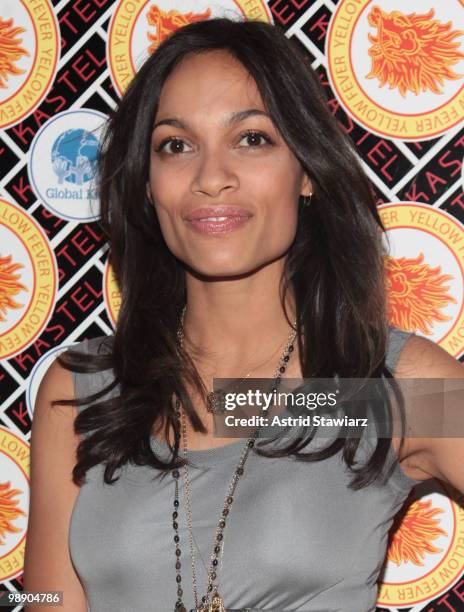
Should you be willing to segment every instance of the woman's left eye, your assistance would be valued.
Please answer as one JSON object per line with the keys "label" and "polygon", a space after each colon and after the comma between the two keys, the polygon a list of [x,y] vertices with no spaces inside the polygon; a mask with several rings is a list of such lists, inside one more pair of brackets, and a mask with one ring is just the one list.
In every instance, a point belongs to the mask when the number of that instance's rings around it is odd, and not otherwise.
{"label": "woman's left eye", "polygon": [[264,145],[265,144],[273,144],[273,142],[268,136],[261,132],[255,131],[250,130],[242,134],[239,142],[246,140],[248,146],[245,148],[256,148]]}

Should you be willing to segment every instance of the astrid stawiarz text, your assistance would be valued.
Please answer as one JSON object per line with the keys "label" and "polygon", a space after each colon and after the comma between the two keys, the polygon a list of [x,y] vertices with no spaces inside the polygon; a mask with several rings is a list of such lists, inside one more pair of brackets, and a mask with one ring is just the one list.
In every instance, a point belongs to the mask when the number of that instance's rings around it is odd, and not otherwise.
{"label": "astrid stawiarz text", "polygon": [[277,426],[282,427],[288,426],[293,427],[329,426],[334,427],[342,426],[346,427],[350,426],[367,427],[368,422],[368,418],[334,417],[327,417],[320,415],[310,415],[294,417],[280,417],[278,414],[271,419],[267,417],[254,415],[249,417],[235,417],[232,415],[227,415],[224,420],[226,426],[259,427]]}

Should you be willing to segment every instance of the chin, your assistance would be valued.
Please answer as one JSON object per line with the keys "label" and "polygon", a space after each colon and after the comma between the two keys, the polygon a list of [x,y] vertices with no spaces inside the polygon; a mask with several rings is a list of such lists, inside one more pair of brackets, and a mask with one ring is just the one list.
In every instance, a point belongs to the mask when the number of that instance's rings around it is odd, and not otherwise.
{"label": "chin", "polygon": [[197,262],[188,264],[187,265],[191,273],[199,277],[217,280],[230,278],[247,276],[255,271],[260,266],[259,262],[255,265],[248,265],[241,263],[236,261],[206,262],[203,266]]}

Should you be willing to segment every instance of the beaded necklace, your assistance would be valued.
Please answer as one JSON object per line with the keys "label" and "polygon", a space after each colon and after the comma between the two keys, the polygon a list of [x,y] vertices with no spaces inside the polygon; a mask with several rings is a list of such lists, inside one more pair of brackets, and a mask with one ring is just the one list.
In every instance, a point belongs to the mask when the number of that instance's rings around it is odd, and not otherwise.
{"label": "beaded necklace", "polygon": [[[259,428],[256,428],[247,440],[229,485],[224,504],[216,530],[213,546],[210,558],[211,562],[208,574],[208,584],[206,593],[199,603],[196,576],[196,570],[193,540],[192,518],[190,496],[190,485],[187,465],[183,465],[185,505],[192,567],[192,581],[195,603],[195,607],[188,612],[224,612],[226,611],[223,600],[220,595],[216,584],[218,560],[223,542],[223,531],[234,499],[234,495],[239,479],[244,474],[244,467],[250,451],[255,446],[255,441],[259,436]],[[178,529],[179,488],[178,481],[180,474],[179,469],[175,469],[171,472],[175,482],[174,508],[172,516],[173,522],[176,563],[175,561],[177,590],[177,600],[174,607],[174,612],[187,612],[182,600],[183,590],[181,586],[181,550],[179,544],[180,540]],[[297,331],[292,329],[277,368],[274,374],[271,392],[277,389],[286,370],[291,355],[294,349],[294,343]],[[181,401],[176,397],[175,406],[175,416],[177,421],[176,438],[181,428],[183,437],[183,455],[187,460],[187,435],[185,414],[181,409]],[[183,347],[183,319],[185,312],[184,308],[178,333],[179,345]],[[292,326],[296,329],[296,320]]]}

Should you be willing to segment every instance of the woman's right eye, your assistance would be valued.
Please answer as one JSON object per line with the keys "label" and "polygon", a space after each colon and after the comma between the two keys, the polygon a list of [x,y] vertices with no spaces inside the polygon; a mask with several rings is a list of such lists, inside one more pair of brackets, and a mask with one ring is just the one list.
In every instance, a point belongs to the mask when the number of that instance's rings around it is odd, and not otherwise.
{"label": "woman's right eye", "polygon": [[[188,145],[182,139],[178,138],[166,138],[160,143],[156,149],[155,149],[157,153],[166,153],[170,155],[175,155],[185,153],[184,147]],[[166,149],[167,144],[172,150]]]}

